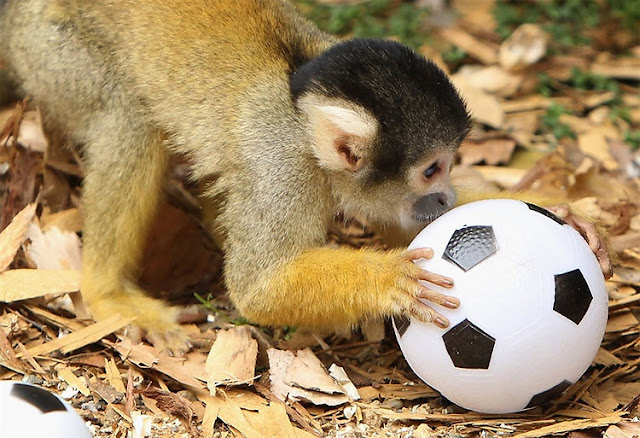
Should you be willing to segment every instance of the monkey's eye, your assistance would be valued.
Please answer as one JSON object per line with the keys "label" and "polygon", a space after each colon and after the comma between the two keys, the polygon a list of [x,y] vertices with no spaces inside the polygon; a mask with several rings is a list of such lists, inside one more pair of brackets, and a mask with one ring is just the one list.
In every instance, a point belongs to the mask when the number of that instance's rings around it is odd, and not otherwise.
{"label": "monkey's eye", "polygon": [[439,168],[439,165],[437,161],[434,163],[422,173],[426,179],[429,179],[438,172]]}

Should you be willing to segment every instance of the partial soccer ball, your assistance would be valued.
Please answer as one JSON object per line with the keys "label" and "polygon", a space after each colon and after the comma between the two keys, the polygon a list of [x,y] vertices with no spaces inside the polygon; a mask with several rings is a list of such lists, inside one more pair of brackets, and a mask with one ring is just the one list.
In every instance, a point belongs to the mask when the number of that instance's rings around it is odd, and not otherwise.
{"label": "partial soccer ball", "polygon": [[426,227],[408,248],[430,247],[434,250],[434,258],[417,262],[424,269],[451,277],[455,283],[454,289],[446,290],[433,285],[428,287],[460,298],[461,306],[457,310],[437,309],[451,321],[449,329],[443,330],[432,324],[401,318],[394,318],[395,332],[404,356],[417,375],[451,401],[466,409],[488,413],[518,412],[541,404],[559,395],[580,378],[593,361],[603,338],[608,312],[608,294],[598,262],[582,236],[569,225],[546,210],[531,204],[514,200],[486,200],[472,203],[453,209]]}
{"label": "partial soccer ball", "polygon": [[35,437],[58,438],[91,438],[92,436],[81,417],[66,402],[56,395],[38,386],[14,381],[0,381],[0,438],[28,438]]}

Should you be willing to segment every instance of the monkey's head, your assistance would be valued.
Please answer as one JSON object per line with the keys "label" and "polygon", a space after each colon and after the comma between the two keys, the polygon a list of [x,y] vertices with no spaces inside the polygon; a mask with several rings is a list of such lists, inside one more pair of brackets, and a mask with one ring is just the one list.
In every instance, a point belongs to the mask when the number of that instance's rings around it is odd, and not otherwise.
{"label": "monkey's head", "polygon": [[312,149],[320,166],[327,171],[334,193],[344,211],[363,214],[375,221],[397,223],[408,229],[424,226],[455,205],[455,193],[450,181],[449,172],[457,148],[469,130],[470,120],[464,102],[444,73],[434,64],[400,43],[382,40],[356,40],[339,43],[302,66],[291,75],[291,92],[294,103],[305,119]]}

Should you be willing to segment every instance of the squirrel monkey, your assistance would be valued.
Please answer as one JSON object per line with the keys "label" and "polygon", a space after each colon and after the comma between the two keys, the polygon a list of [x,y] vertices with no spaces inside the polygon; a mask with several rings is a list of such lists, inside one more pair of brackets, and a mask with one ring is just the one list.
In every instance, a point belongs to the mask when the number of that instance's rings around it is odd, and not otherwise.
{"label": "squirrel monkey", "polygon": [[464,103],[441,69],[398,42],[358,39],[341,42],[315,28],[287,0],[0,0],[0,60],[16,89],[33,97],[42,109],[45,120],[63,131],[69,141],[83,148],[87,171],[83,191],[85,221],[82,292],[94,316],[100,320],[116,312],[133,317],[151,342],[179,355],[189,346],[176,320],[177,310],[147,296],[135,282],[147,231],[156,210],[170,150],[186,154],[193,160],[193,180],[214,179],[205,194],[215,199],[216,216],[209,224],[213,233],[222,237],[225,282],[233,302],[244,316],[255,323],[345,329],[374,317],[404,313],[446,328],[448,321],[436,311],[437,306],[458,307],[458,299],[432,290],[419,280],[451,288],[451,279],[418,268],[412,260],[431,257],[430,249],[382,252],[369,249],[332,248],[324,246],[328,226],[336,210],[366,215],[370,220],[417,230],[453,206],[456,198],[448,175],[455,151],[471,125]]}

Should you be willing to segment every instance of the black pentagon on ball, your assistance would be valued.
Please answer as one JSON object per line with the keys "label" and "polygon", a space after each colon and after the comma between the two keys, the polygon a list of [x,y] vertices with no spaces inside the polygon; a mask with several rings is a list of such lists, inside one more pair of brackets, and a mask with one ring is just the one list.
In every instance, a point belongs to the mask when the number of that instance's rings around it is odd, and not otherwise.
{"label": "black pentagon on ball", "polygon": [[538,206],[534,204],[528,203],[525,202],[529,209],[535,212],[539,213],[556,222],[561,225],[563,225],[567,224],[565,221],[548,210]]}
{"label": "black pentagon on ball", "polygon": [[395,326],[400,337],[402,337],[411,324],[411,320],[408,317],[401,315],[397,316],[394,316],[393,319]]}
{"label": "black pentagon on ball", "polygon": [[31,385],[20,383],[15,383],[11,389],[10,394],[14,397],[22,400],[40,410],[43,414],[45,413],[57,411],[66,411],[65,405],[53,394],[41,388]]}
{"label": "black pentagon on ball", "polygon": [[582,273],[578,268],[571,271],[560,274],[554,276],[555,280],[555,299],[553,309],[560,314],[577,324],[579,324],[589,308],[591,302],[593,297],[588,285]]}
{"label": "black pentagon on ball", "polygon": [[478,369],[488,369],[496,339],[478,327],[469,320],[466,319],[453,327],[442,336],[447,351],[455,367],[459,368]]}
{"label": "black pentagon on ball", "polygon": [[443,258],[453,263],[466,272],[490,256],[497,252],[497,243],[492,226],[469,226],[456,230],[453,234],[448,243],[443,254]]}
{"label": "black pentagon on ball", "polygon": [[557,397],[570,387],[572,383],[566,380],[564,380],[551,388],[533,396],[528,404],[525,409],[533,408],[534,407],[539,406]]}

